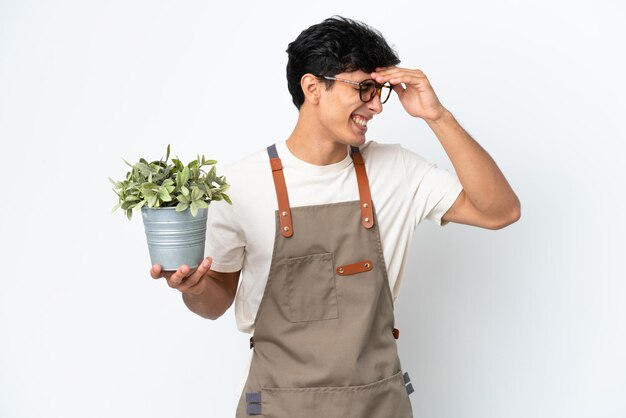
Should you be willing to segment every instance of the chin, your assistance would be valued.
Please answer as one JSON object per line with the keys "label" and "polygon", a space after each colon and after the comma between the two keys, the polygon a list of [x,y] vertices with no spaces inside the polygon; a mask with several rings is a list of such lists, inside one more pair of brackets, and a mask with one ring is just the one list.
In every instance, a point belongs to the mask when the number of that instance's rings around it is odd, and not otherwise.
{"label": "chin", "polygon": [[356,140],[352,145],[359,146],[364,145],[366,141],[366,139],[364,135],[363,136],[357,139]]}

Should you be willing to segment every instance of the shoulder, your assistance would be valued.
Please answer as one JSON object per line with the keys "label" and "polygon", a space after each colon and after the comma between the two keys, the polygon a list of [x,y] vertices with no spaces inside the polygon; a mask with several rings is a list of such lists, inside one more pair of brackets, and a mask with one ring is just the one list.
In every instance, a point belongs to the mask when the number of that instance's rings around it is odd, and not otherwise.
{"label": "shoulder", "polygon": [[228,182],[239,187],[247,185],[254,186],[254,180],[258,179],[268,172],[270,172],[267,151],[264,147],[253,152],[249,153],[238,159],[227,163],[219,170],[226,178]]}
{"label": "shoulder", "polygon": [[396,169],[402,168],[405,170],[413,170],[417,168],[424,169],[429,167],[433,164],[421,155],[409,149],[398,143],[382,143],[372,140],[365,144],[360,148],[367,165],[369,160],[373,167],[391,165]]}
{"label": "shoulder", "polygon": [[257,168],[262,165],[268,165],[268,157],[267,150],[263,148],[250,153],[249,153],[238,159],[234,161],[228,163],[224,165],[224,170],[234,174],[251,170]]}
{"label": "shoulder", "polygon": [[394,143],[382,143],[372,140],[370,140],[360,147],[360,151],[363,156],[364,161],[368,169],[384,169],[390,166],[396,166],[401,163],[401,157],[400,144]]}
{"label": "shoulder", "polygon": [[398,154],[400,148],[401,148],[400,144],[396,143],[381,143],[374,140],[368,140],[364,145],[360,147],[360,152],[365,156],[369,155],[374,156],[382,156],[389,155]]}
{"label": "shoulder", "polygon": [[271,172],[267,150],[263,148],[247,154],[236,160],[226,163],[217,170],[219,176],[224,176],[226,181],[230,186],[227,193],[233,202],[237,202],[240,208],[243,203],[248,201],[252,198],[258,199],[267,193],[267,188],[271,181]]}

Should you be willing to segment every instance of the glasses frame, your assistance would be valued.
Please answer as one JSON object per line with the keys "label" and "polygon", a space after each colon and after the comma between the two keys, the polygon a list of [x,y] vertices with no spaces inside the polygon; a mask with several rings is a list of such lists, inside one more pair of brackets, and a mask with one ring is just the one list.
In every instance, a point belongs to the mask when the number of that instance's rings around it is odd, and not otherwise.
{"label": "glasses frame", "polygon": [[[343,82],[359,86],[359,96],[362,102],[366,103],[372,100],[376,94],[382,99],[382,89],[387,88],[389,89],[388,93],[383,102],[381,99],[381,104],[386,103],[391,95],[391,91],[393,86],[391,83],[387,82],[380,84],[375,80],[371,79],[367,79],[360,82],[349,80],[328,76],[317,76],[318,78]],[[367,82],[372,81],[375,83],[376,89],[373,91],[368,100],[363,100],[363,83]]]}

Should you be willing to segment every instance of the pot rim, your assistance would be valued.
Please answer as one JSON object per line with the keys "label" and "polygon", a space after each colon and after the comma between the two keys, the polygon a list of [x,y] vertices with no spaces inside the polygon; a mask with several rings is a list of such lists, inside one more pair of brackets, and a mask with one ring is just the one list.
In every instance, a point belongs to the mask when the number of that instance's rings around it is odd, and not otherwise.
{"label": "pot rim", "polygon": [[[142,210],[146,209],[147,210],[157,210],[170,209],[174,209],[175,211],[176,207],[175,206],[169,207],[146,207],[144,206],[140,209]],[[209,208],[198,208],[198,211],[202,210],[206,210]],[[191,209],[189,207],[184,210],[180,212],[183,212]]]}

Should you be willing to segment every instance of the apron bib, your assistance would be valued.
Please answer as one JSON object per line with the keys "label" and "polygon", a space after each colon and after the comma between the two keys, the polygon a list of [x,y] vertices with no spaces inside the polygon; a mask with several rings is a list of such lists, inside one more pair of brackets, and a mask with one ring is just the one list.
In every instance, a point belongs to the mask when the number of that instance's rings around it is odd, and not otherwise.
{"label": "apron bib", "polygon": [[389,285],[379,232],[364,164],[358,147],[351,147],[360,200],[290,208],[282,167],[274,144],[268,148],[279,208],[275,213],[276,232],[269,276],[255,321],[255,332],[249,343],[254,350],[247,380],[239,401],[236,417],[295,418],[409,418],[413,416],[408,395],[413,391],[407,373],[402,374],[396,343],[399,333],[394,327],[393,301]]}

